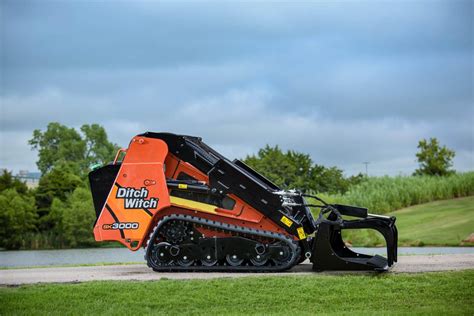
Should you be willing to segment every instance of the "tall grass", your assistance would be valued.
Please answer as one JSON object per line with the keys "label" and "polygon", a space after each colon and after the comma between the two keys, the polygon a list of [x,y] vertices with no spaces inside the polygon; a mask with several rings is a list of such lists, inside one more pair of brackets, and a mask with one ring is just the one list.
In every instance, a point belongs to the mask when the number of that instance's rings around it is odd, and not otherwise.
{"label": "tall grass", "polygon": [[[30,250],[58,249],[85,248],[99,247],[101,248],[122,247],[118,242],[94,242],[88,243],[73,247],[67,243],[63,237],[51,231],[47,231],[45,232],[31,232],[23,234],[20,249],[23,250],[27,249]],[[91,229],[91,235],[92,233],[92,227]]]}
{"label": "tall grass", "polygon": [[474,172],[468,172],[464,173],[459,173],[444,177],[426,176],[371,177],[359,184],[353,187],[345,194],[333,195],[319,194],[320,197],[331,203],[347,204],[367,207],[371,213],[382,214],[413,205],[425,203],[433,201],[460,197],[474,195]]}
{"label": "tall grass", "polygon": [[64,248],[65,245],[63,239],[59,236],[51,231],[45,232],[35,232],[27,233],[23,234],[21,249],[29,249],[33,250],[44,249],[59,249]]}

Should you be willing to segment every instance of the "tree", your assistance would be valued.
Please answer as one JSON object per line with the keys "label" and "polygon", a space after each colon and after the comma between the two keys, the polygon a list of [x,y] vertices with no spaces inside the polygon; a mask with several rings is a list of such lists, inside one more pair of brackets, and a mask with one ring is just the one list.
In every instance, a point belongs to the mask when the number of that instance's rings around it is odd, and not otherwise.
{"label": "tree", "polygon": [[64,242],[71,247],[78,247],[91,246],[95,244],[92,231],[92,227],[96,217],[92,202],[91,194],[86,188],[78,187],[68,197],[65,202],[55,198],[52,204],[51,210],[51,214],[58,220],[58,224],[56,228],[56,232],[61,235]]}
{"label": "tree", "polygon": [[37,162],[37,165],[42,174],[45,174],[53,169],[54,166],[60,163],[76,163],[79,165],[83,162],[86,149],[86,144],[79,133],[73,128],[69,128],[56,122],[53,122],[48,124],[46,131],[34,130],[33,137],[29,142],[33,149],[37,149],[39,152],[39,158]]}
{"label": "tree", "polygon": [[344,178],[342,170],[335,167],[330,167],[328,168],[321,165],[315,165],[311,173],[311,178],[313,182],[314,191],[318,192],[335,193],[342,193],[346,192],[349,188],[350,184],[348,180]]}
{"label": "tree", "polygon": [[37,210],[39,217],[38,227],[42,231],[53,229],[57,223],[57,218],[50,217],[50,208],[52,203],[55,198],[62,201],[66,201],[68,194],[72,193],[77,187],[84,184],[83,180],[77,174],[77,165],[75,164],[61,163],[63,164],[59,164],[50,171],[41,177],[37,188],[35,192],[35,198]]}
{"label": "tree", "polygon": [[445,146],[441,146],[436,138],[430,138],[429,142],[425,139],[420,140],[418,146],[419,151],[416,155],[420,168],[415,171],[414,175],[435,175],[442,176],[451,174],[455,171],[450,170],[452,165],[452,161],[455,156],[455,152],[449,149]]}
{"label": "tree", "polygon": [[4,170],[0,177],[0,192],[2,192],[5,190],[14,188],[18,193],[22,194],[26,194],[28,192],[28,188],[25,183],[13,177],[11,173],[6,170]]}
{"label": "tree", "polygon": [[344,178],[342,170],[335,167],[327,168],[321,165],[313,164],[311,157],[307,154],[289,150],[285,154],[278,146],[272,147],[267,145],[258,151],[257,155],[246,156],[244,162],[262,174],[280,187],[287,189],[292,189],[294,188],[319,192],[346,192],[350,183]]}
{"label": "tree", "polygon": [[37,216],[35,210],[33,197],[18,193],[15,189],[9,188],[0,193],[0,247],[3,247],[7,249],[17,249],[21,248],[24,242],[24,237],[27,233],[35,231],[35,225]]}
{"label": "tree", "polygon": [[284,154],[278,146],[273,147],[267,146],[259,150],[257,156],[247,156],[244,160],[244,162],[261,173],[277,185],[284,188],[305,188],[310,186],[309,179],[310,170],[312,165],[312,161],[309,155],[302,154],[293,151],[289,151]]}
{"label": "tree", "polygon": [[367,176],[361,173],[360,173],[356,175],[353,175],[348,178],[347,179],[349,183],[349,187],[357,185],[361,183],[368,178],[367,177]]}
{"label": "tree", "polygon": [[85,124],[80,128],[80,132],[59,123],[51,122],[47,127],[46,131],[35,130],[32,138],[29,142],[32,147],[40,152],[37,164],[42,174],[35,196],[36,204],[39,217],[38,226],[41,231],[56,229],[58,219],[50,213],[52,203],[55,198],[65,203],[67,198],[77,187],[85,185],[87,172],[92,164],[106,164],[112,160],[118,148],[116,144],[110,143],[103,127],[97,124]]}
{"label": "tree", "polygon": [[42,174],[46,174],[59,164],[77,165],[77,169],[83,177],[87,172],[91,164],[104,164],[110,162],[113,158],[118,148],[116,144],[109,142],[104,128],[97,124],[88,125],[88,124],[83,125],[80,130],[82,134],[77,131],[73,128],[69,128],[56,122],[48,123],[46,131],[36,130],[33,133],[33,137],[29,142],[32,148],[39,151],[39,157],[37,165]]}
{"label": "tree", "polygon": [[109,142],[106,132],[104,128],[97,124],[93,124],[91,125],[83,125],[81,128],[86,146],[85,159],[88,167],[95,164],[104,164],[108,163],[113,160],[114,157],[119,148],[116,144]]}

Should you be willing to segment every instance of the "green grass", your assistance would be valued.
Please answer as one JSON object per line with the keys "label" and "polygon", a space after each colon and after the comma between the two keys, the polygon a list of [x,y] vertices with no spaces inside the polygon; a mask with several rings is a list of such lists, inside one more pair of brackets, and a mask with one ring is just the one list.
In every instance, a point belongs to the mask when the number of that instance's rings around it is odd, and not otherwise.
{"label": "green grass", "polygon": [[227,315],[231,314],[254,315],[303,315],[326,314],[366,315],[395,314],[430,314],[473,315],[474,305],[471,293],[474,286],[474,270],[459,272],[412,274],[350,275],[323,275],[284,277],[251,277],[230,279],[198,280],[165,280],[142,282],[119,281],[93,282],[74,284],[53,284],[0,288],[0,314],[39,315],[48,314],[57,315],[111,314],[136,315],[145,314],[188,315]]}
{"label": "green grass", "polygon": [[459,245],[467,237],[474,232],[474,197],[468,197],[445,201],[440,201],[412,207],[400,210],[394,213],[398,218],[399,232],[401,243],[411,242],[436,245]]}
{"label": "green grass", "polygon": [[[389,214],[397,217],[397,227],[399,231],[399,246],[422,246],[426,245],[441,246],[456,246],[463,245],[468,246],[473,244],[464,243],[461,241],[474,232],[474,197],[469,197],[440,201],[414,206],[396,211]],[[344,239],[354,245],[361,246],[383,245],[383,237],[374,231],[368,230],[363,230],[359,232],[355,231],[342,232]]]}

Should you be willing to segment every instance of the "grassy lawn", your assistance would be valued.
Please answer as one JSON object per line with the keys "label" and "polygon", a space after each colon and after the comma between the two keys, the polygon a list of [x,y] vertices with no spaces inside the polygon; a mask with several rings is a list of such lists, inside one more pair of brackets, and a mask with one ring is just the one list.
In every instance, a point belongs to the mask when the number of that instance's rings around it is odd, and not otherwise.
{"label": "grassy lawn", "polygon": [[254,277],[231,279],[197,280],[166,280],[143,282],[118,281],[102,282],[91,282],[76,284],[53,284],[0,288],[0,314],[20,314],[24,315],[55,314],[163,314],[171,315],[192,314],[208,315],[245,314],[311,315],[316,314],[394,314],[407,313],[472,315],[474,311],[474,304],[471,296],[474,285],[474,270],[460,272],[409,274],[356,275],[324,275],[285,277]]}
{"label": "grassy lawn", "polygon": [[[457,246],[461,245],[463,239],[474,233],[474,196],[470,197],[439,201],[419,205],[399,210],[389,214],[397,217],[397,225],[399,232],[399,246],[421,246],[426,245],[449,246]],[[350,242],[354,245],[365,246],[384,245],[383,238],[376,231],[363,230],[358,232],[352,231],[343,233],[345,240]]]}

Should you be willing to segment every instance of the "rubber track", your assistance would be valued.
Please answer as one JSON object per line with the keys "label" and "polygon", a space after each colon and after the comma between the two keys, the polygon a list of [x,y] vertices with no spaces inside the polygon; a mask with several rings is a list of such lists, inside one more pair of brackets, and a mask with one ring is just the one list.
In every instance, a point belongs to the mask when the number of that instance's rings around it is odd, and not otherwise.
{"label": "rubber track", "polygon": [[[146,251],[145,258],[149,267],[158,272],[172,272],[176,271],[187,272],[247,272],[277,272],[289,269],[298,263],[301,250],[298,244],[293,240],[285,235],[268,231],[253,229],[224,223],[187,215],[177,214],[173,214],[162,218],[155,227],[149,239]],[[171,220],[187,221],[192,223],[209,227],[213,229],[218,229],[240,234],[253,235],[266,238],[276,239],[286,243],[290,247],[292,256],[286,265],[264,266],[232,266],[228,265],[204,266],[192,266],[188,267],[174,266],[160,266],[153,263],[151,259],[151,254],[153,242],[157,236],[162,225]]]}

